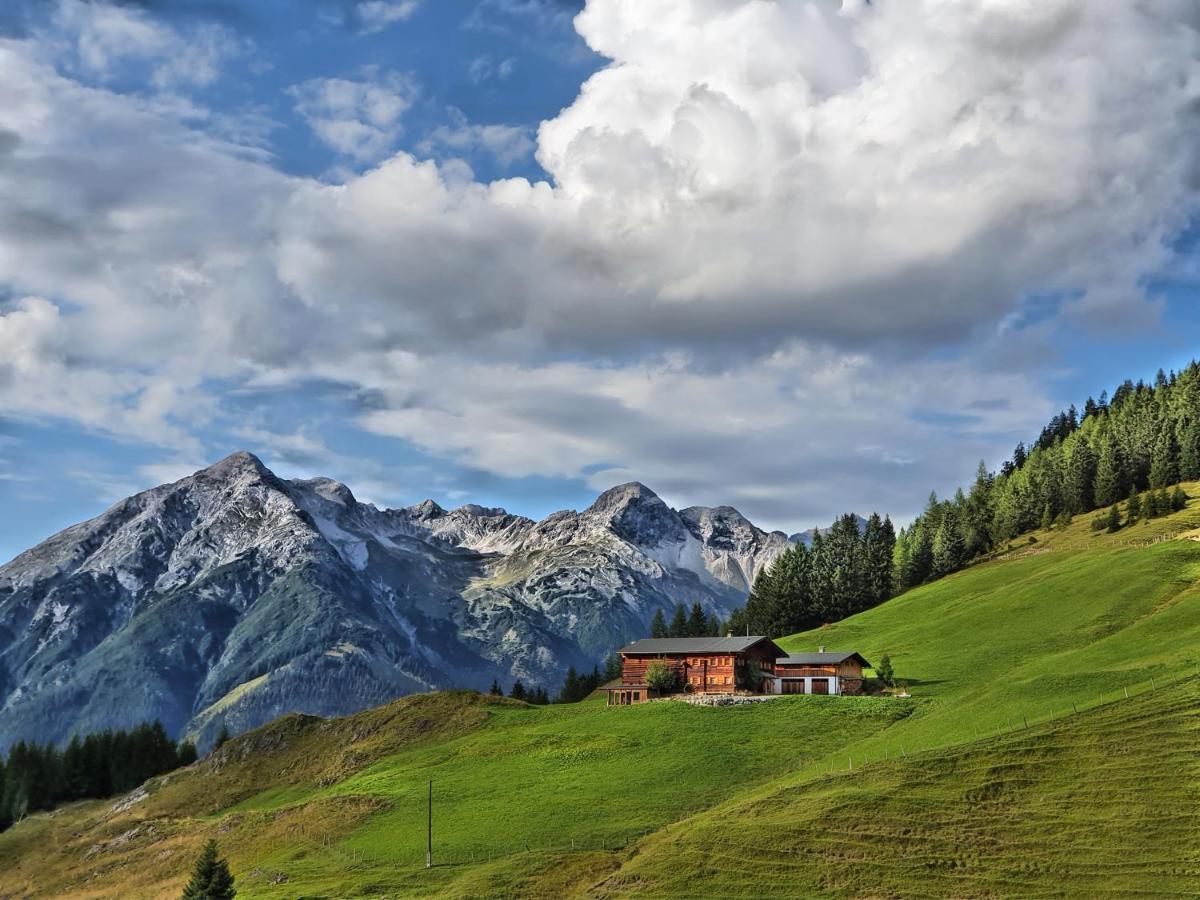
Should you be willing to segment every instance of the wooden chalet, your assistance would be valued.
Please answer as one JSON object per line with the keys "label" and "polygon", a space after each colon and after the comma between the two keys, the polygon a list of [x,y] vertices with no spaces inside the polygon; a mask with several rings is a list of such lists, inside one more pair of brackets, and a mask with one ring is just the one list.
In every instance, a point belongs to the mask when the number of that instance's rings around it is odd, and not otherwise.
{"label": "wooden chalet", "polygon": [[606,688],[608,705],[625,705],[650,699],[650,689],[646,682],[646,669],[655,661],[664,662],[675,671],[678,692],[703,694],[729,694],[738,691],[761,693],[769,686],[776,659],[787,654],[771,640],[765,636],[727,637],[652,638],[636,641],[621,649],[622,673],[620,684]]}
{"label": "wooden chalet", "polygon": [[861,694],[863,687],[863,669],[870,667],[870,663],[857,652],[826,652],[823,646],[818,652],[787,655],[774,661],[773,676],[770,680],[770,692],[778,694]]}

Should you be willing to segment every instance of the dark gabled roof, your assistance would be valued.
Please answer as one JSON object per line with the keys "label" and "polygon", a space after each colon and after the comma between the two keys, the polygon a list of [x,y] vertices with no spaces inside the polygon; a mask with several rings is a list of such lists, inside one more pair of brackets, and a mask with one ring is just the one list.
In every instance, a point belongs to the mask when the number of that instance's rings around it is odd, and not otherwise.
{"label": "dark gabled roof", "polygon": [[832,651],[825,652],[804,653],[781,657],[776,660],[776,665],[834,665],[839,664],[851,658],[857,658],[864,667],[871,667],[870,663],[856,651]]}
{"label": "dark gabled roof", "polygon": [[619,653],[635,655],[722,653],[740,653],[764,641],[768,643],[780,653],[784,652],[768,638],[764,636],[753,636],[737,637],[724,637],[680,638],[649,638],[638,640],[620,649]]}

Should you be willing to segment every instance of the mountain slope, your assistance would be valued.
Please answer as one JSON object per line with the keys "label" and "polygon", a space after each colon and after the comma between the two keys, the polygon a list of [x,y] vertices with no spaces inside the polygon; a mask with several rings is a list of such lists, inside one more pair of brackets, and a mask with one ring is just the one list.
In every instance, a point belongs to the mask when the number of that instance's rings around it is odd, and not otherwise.
{"label": "mountain slope", "polygon": [[[669,702],[607,710],[600,701],[543,708],[454,694],[420,696],[334,723],[291,717],[236,741],[203,763],[150,785],[149,798],[129,806],[94,801],[32,818],[0,836],[0,895],[171,896],[204,838],[220,837],[246,898],[306,895],[477,896],[498,893],[552,897],[624,894],[725,896],[752,889],[781,896],[1189,895],[1200,863],[1200,833],[1191,827],[1200,781],[1194,748],[1200,721],[1200,596],[1200,507],[1110,534],[1093,534],[1084,521],[1015,546],[1010,554],[914,591],[832,627],[792,637],[789,647],[855,647],[872,659],[888,651],[913,699],[786,697],[748,708],[710,709]],[[435,785],[435,869],[424,869],[424,804],[427,779]]]}
{"label": "mountain slope", "polygon": [[238,453],[194,475],[124,500],[97,518],[67,529],[0,568],[0,751],[19,738],[62,741],[71,733],[130,726],[157,717],[172,734],[188,731],[207,743],[225,723],[236,733],[291,711],[339,715],[432,687],[486,687],[494,677],[556,688],[568,666],[589,667],[622,643],[644,634],[656,610],[694,601],[721,615],[742,600],[752,578],[788,545],[783,534],[761,532],[731,509],[673,511],[642,484],[623,485],[605,493],[588,510],[559,512],[540,522],[471,504],[448,512],[430,500],[408,509],[384,510],[357,501],[348,487],[325,478],[285,482],[249,453]]}

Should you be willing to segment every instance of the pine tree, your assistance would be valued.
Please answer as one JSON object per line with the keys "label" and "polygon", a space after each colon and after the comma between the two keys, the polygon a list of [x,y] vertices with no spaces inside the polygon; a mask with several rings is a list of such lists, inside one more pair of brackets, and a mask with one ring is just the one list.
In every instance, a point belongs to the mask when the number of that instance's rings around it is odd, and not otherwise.
{"label": "pine tree", "polygon": [[1176,486],[1171,496],[1171,509],[1174,511],[1179,511],[1186,508],[1187,500],[1187,496],[1182,487]]}
{"label": "pine tree", "polygon": [[689,637],[703,637],[707,635],[708,629],[708,618],[699,602],[697,602],[692,605],[687,627]]}
{"label": "pine tree", "polygon": [[880,659],[879,665],[876,668],[876,674],[881,682],[885,685],[889,687],[893,685],[894,675],[892,664],[889,655],[885,654]]}
{"label": "pine tree", "polygon": [[525,688],[522,682],[519,679],[514,681],[509,695],[512,699],[524,701],[527,697]]}
{"label": "pine tree", "polygon": [[1161,488],[1180,482],[1180,451],[1175,436],[1173,426],[1169,423],[1163,423],[1154,447],[1149,476],[1149,480],[1151,488]]}
{"label": "pine tree", "polygon": [[605,676],[605,680],[610,682],[621,678],[623,667],[623,660],[619,653],[612,653],[606,658]]}
{"label": "pine tree", "polygon": [[1066,460],[1063,489],[1063,507],[1075,515],[1094,509],[1093,488],[1096,476],[1097,456],[1086,440],[1076,440]]}
{"label": "pine tree", "polygon": [[503,696],[503,691],[497,679],[494,678],[488,693],[492,696]]}
{"label": "pine tree", "polygon": [[1128,525],[1135,524],[1142,515],[1140,497],[1136,487],[1130,489],[1129,495],[1126,505],[1126,520]]}
{"label": "pine tree", "polygon": [[558,703],[571,703],[576,702],[582,698],[580,679],[574,667],[570,666],[566,675],[563,686],[556,701]]}
{"label": "pine tree", "polygon": [[1102,443],[1097,464],[1093,496],[1097,505],[1106,506],[1119,502],[1129,491],[1131,481],[1124,452],[1114,436],[1109,434]]}
{"label": "pine tree", "polygon": [[1200,416],[1196,416],[1182,433],[1180,456],[1180,479],[1189,481],[1200,480]]}
{"label": "pine tree", "polygon": [[956,513],[952,509],[947,511],[939,525],[932,544],[932,574],[937,578],[958,570],[965,562],[965,544],[959,527]]}
{"label": "pine tree", "polygon": [[1043,509],[1040,521],[1040,527],[1044,530],[1051,530],[1054,523],[1054,519],[1050,505],[1046,504]]}
{"label": "pine tree", "polygon": [[233,877],[225,860],[220,857],[216,840],[211,838],[206,844],[197,860],[190,880],[184,890],[181,900],[232,900],[236,895]]}
{"label": "pine tree", "polygon": [[198,760],[198,755],[195,743],[189,740],[185,740],[179,743],[176,752],[177,766],[182,767],[190,765]]}
{"label": "pine tree", "polygon": [[867,605],[875,605],[884,601],[893,595],[896,578],[894,561],[896,541],[896,536],[890,517],[885,517],[881,520],[876,512],[869,518],[863,540],[864,544],[865,563],[867,567]]}
{"label": "pine tree", "polygon": [[720,620],[715,613],[709,617],[706,628],[706,635],[708,636],[717,637],[721,635],[721,624]]}
{"label": "pine tree", "polygon": [[686,637],[688,630],[687,616],[682,604],[677,604],[669,628],[669,637],[675,638]]}
{"label": "pine tree", "polygon": [[668,628],[661,608],[656,611],[651,624],[651,638],[664,638],[668,637]]}
{"label": "pine tree", "polygon": [[1119,508],[1117,504],[1113,504],[1109,509],[1106,517],[1107,531],[1111,533],[1118,531],[1122,526]]}

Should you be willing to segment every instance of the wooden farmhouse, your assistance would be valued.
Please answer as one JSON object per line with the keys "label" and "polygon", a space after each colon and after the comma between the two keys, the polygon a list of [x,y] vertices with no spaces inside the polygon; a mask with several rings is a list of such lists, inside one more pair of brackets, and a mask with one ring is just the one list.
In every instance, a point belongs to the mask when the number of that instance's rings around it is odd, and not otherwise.
{"label": "wooden farmhouse", "polygon": [[608,688],[608,705],[625,705],[650,699],[650,689],[646,681],[646,669],[656,661],[664,662],[676,673],[677,690],[687,693],[706,694],[728,694],[740,691],[762,693],[772,672],[775,660],[786,654],[771,640],[765,636],[727,637],[693,638],[652,638],[636,641],[619,650],[622,660],[622,676],[620,685]]}
{"label": "wooden farmhouse", "polygon": [[675,692],[693,694],[860,694],[863,687],[863,669],[871,665],[857,652],[826,652],[823,646],[817,653],[789,655],[770,639],[763,636],[693,638],[652,638],[635,641],[621,649],[622,675],[619,683],[606,688],[608,705],[627,705],[651,699],[652,692],[647,682],[647,670],[654,662],[665,663],[675,675]]}
{"label": "wooden farmhouse", "polygon": [[797,654],[782,657],[775,661],[769,692],[779,694],[861,694],[863,686],[863,669],[871,665],[858,652],[826,652],[823,646],[818,652]]}

